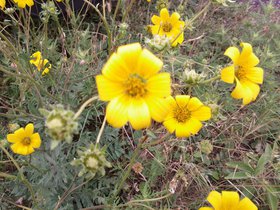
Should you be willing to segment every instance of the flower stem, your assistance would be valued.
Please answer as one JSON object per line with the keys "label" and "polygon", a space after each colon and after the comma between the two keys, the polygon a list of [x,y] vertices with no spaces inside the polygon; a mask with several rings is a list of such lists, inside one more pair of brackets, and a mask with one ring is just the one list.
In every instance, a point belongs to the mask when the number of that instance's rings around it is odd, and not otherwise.
{"label": "flower stem", "polygon": [[123,175],[119,185],[118,184],[114,192],[113,197],[113,201],[114,201],[116,197],[119,193],[123,187],[124,184],[126,180],[129,176],[133,165],[135,162],[135,161],[139,154],[143,144],[147,138],[147,136],[145,136],[143,140],[140,140],[136,148],[133,153],[131,158],[130,161],[129,165],[127,169]]}
{"label": "flower stem", "polygon": [[17,169],[20,175],[20,177],[23,183],[25,184],[29,191],[31,195],[33,202],[36,204],[35,194],[33,190],[32,186],[29,182],[25,177],[21,170],[21,169],[16,161],[5,148],[0,142],[0,147],[3,151],[10,159],[13,163]]}
{"label": "flower stem", "polygon": [[99,143],[101,138],[101,136],[104,130],[106,122],[106,114],[103,120],[103,122],[97,137],[95,146],[96,148]]}
{"label": "flower stem", "polygon": [[83,103],[79,110],[75,113],[74,118],[74,120],[78,118],[86,107],[86,106],[95,100],[98,99],[98,96],[93,96],[93,97],[89,99],[85,102]]}
{"label": "flower stem", "polygon": [[219,75],[216,76],[211,78],[210,79],[199,82],[199,84],[206,84],[214,81],[220,79],[221,76]]}

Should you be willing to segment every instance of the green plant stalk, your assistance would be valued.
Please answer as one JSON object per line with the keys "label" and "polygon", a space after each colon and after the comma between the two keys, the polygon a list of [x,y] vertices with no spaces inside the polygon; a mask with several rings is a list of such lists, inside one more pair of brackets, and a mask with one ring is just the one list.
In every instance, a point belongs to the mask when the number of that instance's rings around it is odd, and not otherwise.
{"label": "green plant stalk", "polygon": [[118,0],[115,11],[114,10],[113,21],[115,22],[116,17],[120,6],[121,0]]}
{"label": "green plant stalk", "polygon": [[75,114],[74,116],[74,120],[78,118],[86,107],[86,106],[95,100],[99,99],[98,98],[98,96],[94,96],[92,97],[83,103],[80,108]]}
{"label": "green plant stalk", "polygon": [[139,142],[131,157],[129,165],[120,182],[120,183],[115,190],[113,196],[113,201],[114,201],[116,197],[119,193],[123,187],[124,184],[126,180],[129,176],[132,169],[132,167],[135,162],[135,161],[139,154],[141,149],[142,149],[143,142],[148,138],[146,136],[145,139],[142,141],[141,139]]}
{"label": "green plant stalk", "polygon": [[103,121],[103,122],[97,137],[95,147],[96,148],[100,141],[102,133],[103,133],[106,123],[106,114]]}
{"label": "green plant stalk", "polygon": [[32,186],[21,171],[19,166],[15,159],[11,156],[9,152],[4,148],[2,144],[0,144],[0,147],[3,151],[10,159],[13,163],[17,169],[20,175],[20,177],[23,183],[25,184],[29,191],[31,195],[33,201],[36,205],[37,202],[35,198],[35,194],[33,190]]}
{"label": "green plant stalk", "polygon": [[126,10],[125,9],[125,13],[122,19],[122,22],[125,22],[126,18],[127,18],[128,14],[129,13],[131,9],[133,4],[134,4],[135,0],[131,0]]}
{"label": "green plant stalk", "polygon": [[85,2],[91,6],[97,13],[101,19],[104,24],[106,32],[107,32],[108,40],[108,48],[109,54],[111,54],[112,44],[112,36],[110,28],[108,23],[106,19],[107,18],[103,16],[97,7],[87,0],[84,0],[84,2]]}
{"label": "green plant stalk", "polygon": [[205,84],[210,83],[221,78],[221,76],[219,75],[216,76],[211,78],[210,79],[199,82],[198,84]]}

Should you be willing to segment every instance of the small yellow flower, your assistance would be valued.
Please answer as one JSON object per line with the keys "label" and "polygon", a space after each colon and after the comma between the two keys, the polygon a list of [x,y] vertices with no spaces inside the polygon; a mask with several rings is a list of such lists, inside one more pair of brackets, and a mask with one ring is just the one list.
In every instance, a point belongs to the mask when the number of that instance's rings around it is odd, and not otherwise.
{"label": "small yellow flower", "polygon": [[234,99],[243,99],[243,105],[248,104],[256,99],[260,91],[260,86],[258,85],[263,83],[263,69],[255,66],[259,64],[259,60],[253,52],[252,47],[249,43],[241,43],[241,47],[243,47],[241,54],[238,48],[234,47],[230,47],[225,51],[224,55],[228,56],[233,61],[233,65],[227,67],[221,70],[221,80],[227,83],[233,84],[232,83],[236,82],[236,86],[231,95]]}
{"label": "small yellow flower", "polygon": [[32,55],[30,60],[30,64],[32,64],[36,66],[38,71],[40,72],[43,68],[44,70],[42,71],[42,75],[44,75],[48,73],[49,73],[50,67],[51,69],[51,65],[47,59],[43,59],[41,55],[41,52],[38,51],[33,54]]}
{"label": "small yellow flower", "polygon": [[62,2],[64,0],[55,0],[58,2]]}
{"label": "small yellow flower", "polygon": [[168,11],[166,8],[162,8],[160,12],[160,16],[154,15],[152,16],[151,20],[154,25],[151,26],[151,30],[153,35],[158,35],[162,36],[164,35],[171,39],[171,45],[173,46],[177,46],[177,45],[182,43],[184,39],[184,34],[183,32],[185,24],[184,21],[179,21],[180,17],[179,13],[175,12],[170,16]]}
{"label": "small yellow flower", "polygon": [[239,195],[237,192],[229,191],[222,191],[222,193],[220,193],[216,191],[211,191],[208,196],[207,198],[208,202],[214,207],[202,207],[198,209],[201,210],[259,210],[256,206],[250,199],[246,197],[241,200],[240,201]]}
{"label": "small yellow flower", "polygon": [[8,134],[7,136],[7,140],[11,143],[13,143],[11,147],[12,151],[17,154],[26,155],[28,155],[34,152],[34,148],[39,148],[41,144],[41,139],[39,133],[33,133],[34,131],[34,126],[32,123],[28,123],[25,128],[21,128],[17,130],[12,134]]}
{"label": "small yellow flower", "polygon": [[147,2],[151,2],[151,0],[147,0]]}
{"label": "small yellow flower", "polygon": [[197,134],[202,127],[201,121],[205,121],[211,119],[211,109],[207,106],[203,105],[203,104],[198,98],[194,97],[190,98],[190,95],[178,95],[174,98],[170,96],[166,99],[169,105],[169,113],[166,117],[163,124],[170,133],[173,133],[175,130],[175,135],[178,137],[188,137],[192,135]]}
{"label": "small yellow flower", "polygon": [[169,96],[171,93],[171,81],[169,73],[158,73],[161,69],[163,65],[162,61],[146,49],[142,49],[140,43],[135,43],[119,47],[116,53],[113,54],[104,66],[102,70],[102,75],[98,75],[96,78],[97,87],[100,99],[103,101],[109,101],[106,112],[107,121],[114,127],[119,128],[126,124],[128,120],[134,129],[141,129],[149,127],[151,123],[151,118],[159,122],[163,121],[168,107],[163,98]]}
{"label": "small yellow flower", "polygon": [[18,4],[18,7],[23,8],[27,7],[26,6],[26,5],[30,7],[34,5],[34,1],[32,0],[14,0],[14,2]]}
{"label": "small yellow flower", "polygon": [[0,0],[0,8],[2,11],[5,7],[6,1],[4,0]]}

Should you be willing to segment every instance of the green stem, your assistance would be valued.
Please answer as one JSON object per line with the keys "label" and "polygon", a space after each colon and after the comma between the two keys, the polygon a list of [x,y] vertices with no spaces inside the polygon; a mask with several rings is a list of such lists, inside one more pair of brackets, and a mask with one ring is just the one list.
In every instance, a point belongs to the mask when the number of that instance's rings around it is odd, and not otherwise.
{"label": "green stem", "polygon": [[135,162],[135,161],[139,154],[141,149],[144,142],[147,138],[146,136],[143,141],[140,140],[139,142],[136,149],[134,151],[130,160],[130,161],[129,165],[127,169],[122,177],[122,178],[119,185],[117,187],[113,195],[113,201],[114,201],[116,197],[119,193],[123,187],[124,184],[126,180],[129,176],[132,169],[132,167]]}
{"label": "green stem", "polygon": [[116,17],[120,6],[121,0],[118,0],[115,11],[114,10],[113,21],[115,22]]}
{"label": "green stem", "polygon": [[129,13],[131,9],[133,4],[134,4],[135,0],[131,0],[126,10],[125,9],[125,14],[123,15],[122,22],[125,22],[126,18]]}
{"label": "green stem", "polygon": [[101,19],[104,24],[106,32],[107,32],[108,40],[108,48],[109,54],[111,54],[112,42],[112,36],[109,25],[106,19],[106,17],[104,17],[101,13],[98,8],[89,1],[88,0],[84,0],[84,2],[85,2],[91,6],[97,13]]}
{"label": "green stem", "polygon": [[216,76],[211,78],[210,79],[199,82],[199,84],[205,84],[210,83],[221,78],[221,76],[219,75]]}
{"label": "green stem", "polygon": [[36,203],[35,194],[33,190],[32,186],[29,182],[25,177],[21,170],[21,169],[16,161],[10,154],[3,146],[4,145],[0,144],[0,147],[4,152],[10,159],[13,163],[17,169],[20,175],[20,177],[23,183],[25,184],[29,191],[31,195],[33,202]]}
{"label": "green stem", "polygon": [[74,120],[78,118],[86,107],[86,106],[95,100],[99,99],[98,98],[98,96],[93,96],[93,97],[84,102],[80,108],[75,114],[74,116]]}
{"label": "green stem", "polygon": [[97,137],[95,147],[96,148],[100,141],[102,133],[103,133],[106,123],[106,114],[103,121],[103,122]]}

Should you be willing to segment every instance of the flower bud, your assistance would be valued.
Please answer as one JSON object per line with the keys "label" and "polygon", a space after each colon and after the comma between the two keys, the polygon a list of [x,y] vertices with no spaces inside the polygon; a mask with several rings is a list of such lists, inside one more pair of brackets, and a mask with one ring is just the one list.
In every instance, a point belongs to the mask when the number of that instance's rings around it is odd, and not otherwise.
{"label": "flower bud", "polygon": [[82,168],[78,175],[78,176],[82,176],[84,175],[89,179],[93,178],[96,174],[99,174],[103,176],[105,175],[105,168],[108,167],[112,167],[110,162],[107,161],[105,157],[105,152],[106,152],[104,147],[100,149],[97,145],[92,144],[87,148],[80,148],[82,149],[78,151],[79,158],[75,158],[71,163],[71,165],[76,166],[81,166]]}
{"label": "flower bud", "polygon": [[71,143],[72,142],[73,134],[76,134],[78,131],[78,123],[74,118],[75,113],[73,111],[64,109],[65,108],[61,105],[58,105],[54,106],[52,111],[50,111],[43,109],[39,109],[40,113],[46,118],[45,125],[47,128],[47,133],[52,139],[51,145],[51,149],[53,149],[57,146],[59,142],[65,140],[69,143]]}
{"label": "flower bud", "polygon": [[193,70],[186,69],[184,73],[185,73],[184,76],[184,81],[189,84],[196,84],[198,83],[206,77],[203,73],[200,74],[195,72],[195,70],[191,69]]}

